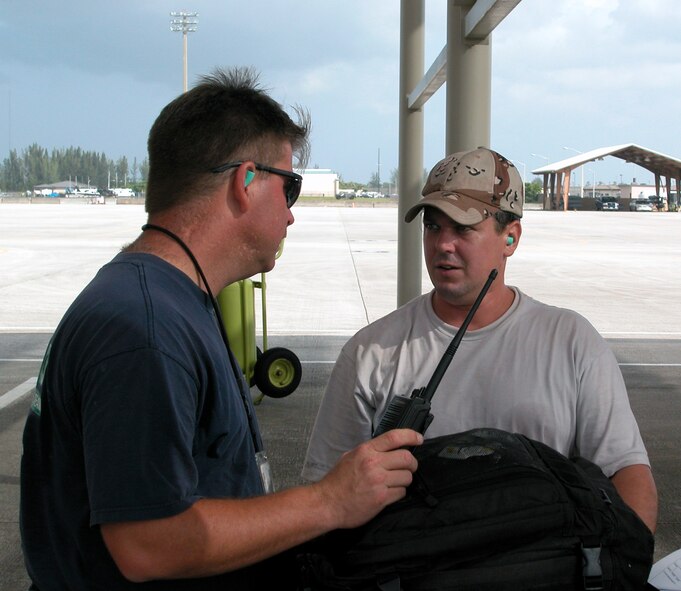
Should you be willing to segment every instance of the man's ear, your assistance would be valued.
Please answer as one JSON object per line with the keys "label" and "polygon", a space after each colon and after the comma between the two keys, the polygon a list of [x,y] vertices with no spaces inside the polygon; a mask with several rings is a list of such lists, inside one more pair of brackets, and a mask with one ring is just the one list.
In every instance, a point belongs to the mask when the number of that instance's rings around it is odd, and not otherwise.
{"label": "man's ear", "polygon": [[507,225],[502,234],[504,236],[505,246],[507,250],[508,256],[512,255],[517,247],[522,233],[522,227],[519,221],[515,220]]}
{"label": "man's ear", "polygon": [[249,193],[252,189],[252,183],[255,177],[254,164],[251,162],[243,162],[236,170],[229,184],[235,205],[241,213],[245,213],[250,207],[250,202]]}

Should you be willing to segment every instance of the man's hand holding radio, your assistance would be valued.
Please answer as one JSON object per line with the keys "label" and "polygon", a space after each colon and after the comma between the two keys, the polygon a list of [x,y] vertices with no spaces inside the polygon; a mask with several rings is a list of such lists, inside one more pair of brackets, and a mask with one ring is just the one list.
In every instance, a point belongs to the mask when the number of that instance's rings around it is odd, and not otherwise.
{"label": "man's hand holding radio", "polygon": [[417,461],[408,449],[421,444],[424,438],[421,434],[409,429],[395,429],[369,440],[343,455],[332,471],[315,485],[326,500],[325,504],[331,513],[330,518],[335,523],[334,528],[350,528],[360,526],[372,518],[386,506],[404,497],[413,475],[417,468]]}

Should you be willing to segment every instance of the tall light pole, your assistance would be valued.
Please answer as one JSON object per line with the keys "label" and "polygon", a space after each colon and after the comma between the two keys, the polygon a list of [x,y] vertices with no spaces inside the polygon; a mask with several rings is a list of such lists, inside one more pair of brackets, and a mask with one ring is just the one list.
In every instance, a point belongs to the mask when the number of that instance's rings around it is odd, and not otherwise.
{"label": "tall light pole", "polygon": [[[7,123],[8,135],[7,133],[8,141],[8,154],[12,151],[12,112],[11,114],[12,101],[11,86],[8,82],[7,85],[8,95],[7,93],[8,101],[8,116]],[[2,86],[6,85],[3,82]]]}
{"label": "tall light pole", "polygon": [[539,154],[535,153],[531,153],[531,155],[547,161],[547,162],[551,162],[550,161],[549,157]]}
{"label": "tall light pole", "polygon": [[380,148],[378,148],[377,170],[377,183],[378,187],[377,188],[377,192],[380,193],[381,191],[380,170]]}
{"label": "tall light pole", "polygon": [[[580,167],[581,173],[580,195],[581,198],[585,197],[584,196],[584,168],[583,163]],[[567,146],[564,146],[563,149],[566,150],[570,150],[575,152],[579,154],[582,154],[583,152]]]}
{"label": "tall light pole", "polygon": [[197,30],[198,22],[198,13],[194,12],[187,12],[182,11],[178,12],[171,12],[170,15],[172,17],[170,30],[174,32],[182,32],[183,36],[183,91],[186,92],[188,88],[187,79],[187,36],[189,32],[194,32]]}
{"label": "tall light pole", "polygon": [[592,167],[591,172],[593,173],[592,192],[592,198],[595,199],[595,185],[596,187],[595,178],[595,167]]}
{"label": "tall light pole", "polygon": [[[543,203],[542,208],[546,209],[548,204],[553,201],[553,195],[548,193],[549,188],[547,181],[546,173],[544,174],[543,193]],[[546,156],[539,154],[535,153],[531,153],[532,156],[546,160],[548,163],[551,160]],[[548,201],[546,200],[548,196]]]}

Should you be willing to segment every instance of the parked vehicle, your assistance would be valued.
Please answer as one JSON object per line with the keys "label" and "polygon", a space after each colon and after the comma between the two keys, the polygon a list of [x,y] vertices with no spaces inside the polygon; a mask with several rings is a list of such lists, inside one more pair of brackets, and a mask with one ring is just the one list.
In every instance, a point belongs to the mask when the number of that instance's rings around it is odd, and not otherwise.
{"label": "parked vehicle", "polygon": [[615,210],[619,210],[619,204],[616,198],[611,196],[604,196],[602,197],[597,197],[595,204],[597,210],[608,210],[610,211]]}
{"label": "parked vehicle", "polygon": [[630,201],[629,207],[630,211],[653,211],[653,206],[651,202],[646,198],[637,198]]}
{"label": "parked vehicle", "polygon": [[115,196],[118,197],[135,197],[135,193],[132,189],[128,188],[117,188],[112,190]]}
{"label": "parked vehicle", "polygon": [[[573,211],[577,211],[582,209],[582,199],[578,194],[577,196],[573,195],[568,195],[568,205],[567,209]],[[559,209],[562,210],[564,209],[564,202],[561,197],[559,204]]]}
{"label": "parked vehicle", "polygon": [[667,207],[666,198],[656,195],[652,195],[649,199],[654,208],[659,211],[666,211]]}

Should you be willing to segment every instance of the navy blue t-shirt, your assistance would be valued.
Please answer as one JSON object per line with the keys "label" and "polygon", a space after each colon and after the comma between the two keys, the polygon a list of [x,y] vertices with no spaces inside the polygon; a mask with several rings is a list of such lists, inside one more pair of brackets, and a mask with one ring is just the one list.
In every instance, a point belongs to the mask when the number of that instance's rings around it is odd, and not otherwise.
{"label": "navy blue t-shirt", "polygon": [[[261,443],[256,424],[249,429],[244,399],[255,416],[247,389],[242,396],[230,362],[209,298],[184,273],[154,255],[123,253],[104,266],[69,308],[51,340],[36,388],[36,396],[25,427],[22,466],[21,521],[22,541],[27,569],[38,589],[117,589],[140,588],[124,580],[105,548],[98,526],[103,523],[161,518],[179,514],[201,498],[243,498],[263,493],[253,442]],[[249,569],[218,578],[141,585],[161,589],[248,588]]]}

